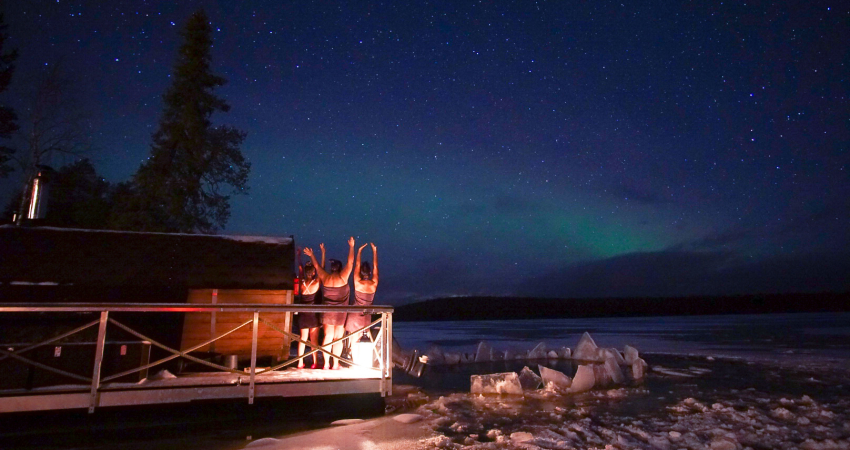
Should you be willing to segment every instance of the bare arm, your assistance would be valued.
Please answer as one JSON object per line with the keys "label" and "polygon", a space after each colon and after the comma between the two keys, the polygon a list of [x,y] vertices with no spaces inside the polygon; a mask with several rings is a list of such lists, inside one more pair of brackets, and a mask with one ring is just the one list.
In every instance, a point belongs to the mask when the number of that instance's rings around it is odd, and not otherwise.
{"label": "bare arm", "polygon": [[341,270],[340,275],[342,279],[347,281],[351,273],[352,267],[354,260],[354,249],[355,241],[353,237],[350,237],[348,241],[349,247],[349,252],[347,262],[344,268]]}
{"label": "bare arm", "polygon": [[376,286],[378,283],[378,259],[377,248],[374,243],[371,243],[371,247],[373,252],[373,268],[372,279]]}
{"label": "bare arm", "polygon": [[325,268],[325,261],[326,263],[325,257],[326,253],[325,251],[325,247],[323,243],[320,243],[321,257],[321,267],[324,268]]}
{"label": "bare arm", "polygon": [[317,261],[313,252],[311,248],[304,248],[304,254],[310,257],[311,261],[317,272],[319,278],[324,284],[329,274],[325,271],[323,267],[318,265]]}
{"label": "bare arm", "polygon": [[358,248],[354,270],[354,274],[355,278],[359,281],[363,281],[360,278],[361,256],[362,251],[364,247],[368,244],[364,244]]}

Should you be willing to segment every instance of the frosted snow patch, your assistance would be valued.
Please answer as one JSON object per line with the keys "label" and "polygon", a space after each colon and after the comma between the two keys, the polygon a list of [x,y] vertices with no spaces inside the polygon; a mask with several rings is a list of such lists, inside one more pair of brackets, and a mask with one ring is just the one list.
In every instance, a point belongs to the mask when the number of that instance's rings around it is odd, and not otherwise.
{"label": "frosted snow patch", "polygon": [[422,420],[424,417],[418,414],[407,413],[405,414],[400,414],[393,417],[393,421],[394,420],[401,423],[408,424],[414,423]]}
{"label": "frosted snow patch", "polygon": [[271,438],[263,438],[251,442],[243,448],[256,448],[270,446],[279,444],[281,442],[279,439]]}

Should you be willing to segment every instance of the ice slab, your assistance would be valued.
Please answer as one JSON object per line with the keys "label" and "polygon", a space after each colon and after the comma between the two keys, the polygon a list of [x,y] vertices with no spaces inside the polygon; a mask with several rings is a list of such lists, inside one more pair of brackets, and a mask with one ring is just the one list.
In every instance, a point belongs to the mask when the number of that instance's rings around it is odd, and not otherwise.
{"label": "ice slab", "polygon": [[585,332],[580,339],[572,355],[573,359],[592,361],[598,360],[598,347],[588,332]]}
{"label": "ice slab", "polygon": [[543,342],[541,342],[531,350],[528,353],[528,359],[543,359],[547,358],[547,353],[546,344]]}
{"label": "ice slab", "polygon": [[566,359],[570,359],[572,356],[571,349],[568,347],[562,347],[562,348],[558,350],[558,354],[559,358]]}
{"label": "ice slab", "polygon": [[478,346],[474,361],[477,362],[488,362],[493,360],[493,351],[491,347],[487,343],[482,341]]}
{"label": "ice slab", "polygon": [[641,381],[644,379],[648,366],[646,362],[641,358],[637,358],[632,365],[632,378],[636,381]]}
{"label": "ice slab", "polygon": [[572,384],[570,377],[559,371],[539,365],[538,367],[540,372],[542,381],[547,388],[553,387],[559,389],[568,389]]}
{"label": "ice slab", "polygon": [[627,365],[633,365],[635,361],[639,358],[639,353],[637,349],[627,344],[624,348],[624,360]]}
{"label": "ice slab", "polygon": [[618,384],[623,384],[625,381],[625,377],[617,361],[614,357],[610,357],[605,361],[604,366],[613,382],[613,383]]}
{"label": "ice slab", "polygon": [[609,386],[614,383],[611,375],[608,371],[604,364],[591,364],[590,367],[592,368],[595,378],[595,386],[600,388]]}
{"label": "ice slab", "polygon": [[558,357],[558,355],[556,351],[555,350],[551,350],[547,353],[547,357],[550,359],[557,359]]}
{"label": "ice slab", "polygon": [[470,392],[473,394],[498,394],[523,395],[522,387],[519,380],[519,376],[514,372],[508,372],[502,373],[483,375],[472,375],[470,378],[471,385]]}
{"label": "ice slab", "polygon": [[541,384],[542,380],[540,376],[533,372],[530,368],[526,366],[522,370],[519,375],[519,379],[521,386],[524,390],[535,390],[539,388]]}
{"label": "ice slab", "polygon": [[614,358],[616,363],[620,365],[626,365],[625,360],[618,350],[614,348],[607,348],[604,352],[604,360],[607,360],[608,356]]}
{"label": "ice slab", "polygon": [[575,393],[586,392],[593,388],[596,382],[594,372],[592,367],[587,365],[579,365],[575,376],[570,387],[570,392]]}

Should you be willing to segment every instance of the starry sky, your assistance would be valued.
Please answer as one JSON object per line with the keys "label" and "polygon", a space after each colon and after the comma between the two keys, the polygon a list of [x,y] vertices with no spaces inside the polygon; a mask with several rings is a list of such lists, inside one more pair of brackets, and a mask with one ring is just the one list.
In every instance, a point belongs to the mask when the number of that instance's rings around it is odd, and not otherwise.
{"label": "starry sky", "polygon": [[[11,89],[0,100],[21,110],[24,85],[47,68],[59,63],[73,75],[90,118],[94,166],[109,182],[127,180],[147,156],[180,40],[178,33],[191,13],[203,7],[214,29],[213,70],[229,80],[218,92],[233,109],[212,119],[248,132],[242,151],[252,164],[249,195],[235,197],[225,234],[294,236],[298,245],[316,247],[324,241],[332,258],[344,259],[350,234],[360,243],[375,242],[380,252],[381,283],[376,302],[395,304],[442,296],[473,295],[574,297],[701,295],[777,292],[850,291],[850,8],[845,2],[537,1],[128,1],[14,0],[3,4],[11,47],[21,51]],[[11,177],[0,184],[4,205],[19,182]]]}

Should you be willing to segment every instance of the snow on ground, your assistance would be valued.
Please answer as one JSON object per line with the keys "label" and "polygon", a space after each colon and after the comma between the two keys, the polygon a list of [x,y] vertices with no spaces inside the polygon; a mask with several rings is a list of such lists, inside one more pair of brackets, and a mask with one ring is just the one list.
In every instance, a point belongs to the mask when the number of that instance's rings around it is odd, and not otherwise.
{"label": "snow on ground", "polygon": [[[568,396],[544,390],[528,391],[522,396],[473,395],[459,385],[471,374],[500,372],[487,365],[458,366],[443,369],[448,373],[426,375],[421,380],[395,378],[397,392],[401,383],[419,384],[420,390],[407,389],[388,401],[397,413],[418,414],[423,420],[404,424],[387,417],[352,426],[313,431],[279,439],[269,449],[312,448],[369,449],[663,449],[751,450],[768,449],[850,449],[850,360],[848,356],[850,315],[845,313],[718,317],[654,318],[563,320],[500,322],[454,322],[399,324],[395,333],[404,348],[424,350],[435,344],[454,351],[473,352],[478,341],[489,341],[494,348],[528,349],[544,339],[550,347],[574,345],[582,331],[589,330],[601,346],[622,347],[623,343],[636,346],[651,367],[643,384]],[[456,381],[450,386],[427,383],[429,377]],[[383,434],[388,425],[393,436]]]}
{"label": "snow on ground", "polygon": [[282,438],[258,448],[281,449],[435,449],[698,449],[721,450],[758,449],[850,449],[850,375],[846,371],[807,367],[793,369],[722,359],[664,355],[647,355],[651,370],[644,384],[575,395],[565,395],[545,390],[527,391],[523,396],[473,395],[466,392],[455,392],[440,396],[427,391],[409,390],[403,396],[408,397],[407,419],[412,413],[422,417],[420,422],[402,423],[387,417],[344,427],[320,430]]}

